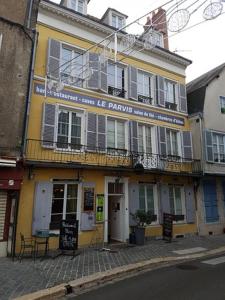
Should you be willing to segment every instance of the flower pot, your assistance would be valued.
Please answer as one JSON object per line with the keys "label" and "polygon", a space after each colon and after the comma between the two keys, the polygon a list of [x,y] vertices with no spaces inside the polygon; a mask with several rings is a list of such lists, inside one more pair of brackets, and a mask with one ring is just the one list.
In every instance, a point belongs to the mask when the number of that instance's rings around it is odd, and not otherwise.
{"label": "flower pot", "polygon": [[145,228],[143,227],[135,227],[135,240],[137,245],[144,245],[145,241]]}

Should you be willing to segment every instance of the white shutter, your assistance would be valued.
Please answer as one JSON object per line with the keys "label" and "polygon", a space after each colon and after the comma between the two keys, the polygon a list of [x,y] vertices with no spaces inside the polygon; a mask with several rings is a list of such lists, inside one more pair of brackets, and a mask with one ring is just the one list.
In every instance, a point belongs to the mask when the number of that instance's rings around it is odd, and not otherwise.
{"label": "white shutter", "polygon": [[6,208],[7,196],[7,192],[3,191],[0,191],[0,240],[3,240],[4,230],[5,218]]}

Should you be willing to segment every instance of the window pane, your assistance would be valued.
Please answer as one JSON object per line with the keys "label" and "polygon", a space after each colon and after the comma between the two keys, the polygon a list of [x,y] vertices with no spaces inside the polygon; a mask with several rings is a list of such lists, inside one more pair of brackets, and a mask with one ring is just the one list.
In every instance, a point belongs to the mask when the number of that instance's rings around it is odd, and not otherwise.
{"label": "window pane", "polygon": [[108,65],[108,85],[114,87],[115,87],[115,65],[109,64]]}
{"label": "window pane", "polygon": [[118,28],[122,28],[123,26],[123,18],[119,17],[118,18]]}
{"label": "window pane", "polygon": [[58,124],[58,129],[57,146],[59,148],[67,148],[68,146],[68,141],[69,123],[69,112],[67,112],[61,111],[60,113],[59,111]]}
{"label": "window pane", "polygon": [[83,6],[84,4],[82,0],[78,0],[78,12],[83,13]]}
{"label": "window pane", "polygon": [[117,22],[116,18],[117,19],[115,15],[112,15],[112,26],[116,28],[117,27],[117,23],[116,20]]}
{"label": "window pane", "polygon": [[143,137],[143,126],[139,125],[138,128],[138,142],[139,152],[142,153],[144,152],[144,148]]}
{"label": "window pane", "polygon": [[179,188],[175,188],[175,201],[176,205],[175,203],[176,209],[176,213],[177,215],[181,215],[182,213],[182,209],[181,194],[181,189]]}
{"label": "window pane", "polygon": [[153,186],[149,186],[148,184],[147,189],[147,210],[152,212],[154,214],[155,212],[154,199]]}
{"label": "window pane", "polygon": [[64,198],[64,184],[54,184],[53,187],[53,196],[54,200],[55,198],[59,199],[62,198],[60,199]]}
{"label": "window pane", "polygon": [[172,154],[174,155],[178,155],[178,150],[177,137],[177,133],[173,131],[171,131],[172,137]]}
{"label": "window pane", "polygon": [[145,205],[145,189],[144,185],[139,185],[139,209],[144,210],[146,210]]}
{"label": "window pane", "polygon": [[172,155],[171,142],[170,134],[170,130],[166,130],[166,134],[167,146],[167,153],[168,155]]}
{"label": "window pane", "polygon": [[70,75],[71,73],[71,66],[72,54],[72,50],[64,48],[62,48],[62,62],[61,73]]}
{"label": "window pane", "polygon": [[123,68],[119,66],[117,66],[117,88],[121,88],[120,89],[124,88],[123,80],[124,74],[124,68]]}
{"label": "window pane", "polygon": [[77,191],[78,189],[76,184],[68,184],[67,189],[67,198],[77,198]]}
{"label": "window pane", "polygon": [[107,147],[113,148],[117,147],[115,145],[115,121],[111,120],[108,120],[107,123]]}
{"label": "window pane", "polygon": [[146,127],[145,130],[146,138],[145,136],[146,140],[146,152],[148,153],[152,153],[152,149],[151,134],[151,127]]}

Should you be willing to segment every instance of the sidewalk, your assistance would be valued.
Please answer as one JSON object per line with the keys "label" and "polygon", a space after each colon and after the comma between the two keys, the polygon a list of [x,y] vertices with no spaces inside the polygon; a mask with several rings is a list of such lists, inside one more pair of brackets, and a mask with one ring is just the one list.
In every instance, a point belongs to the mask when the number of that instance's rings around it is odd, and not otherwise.
{"label": "sidewalk", "polygon": [[[138,263],[157,258],[165,261],[167,257],[171,257],[175,259],[188,254],[197,253],[202,253],[225,246],[225,234],[218,236],[210,236],[204,237],[194,236],[176,239],[171,243],[166,243],[165,241],[152,239],[143,246],[133,246],[135,247],[124,246],[120,248],[113,248],[118,251],[114,253],[105,251],[101,252],[89,248],[81,250],[81,254],[73,259],[67,256],[61,256],[55,259],[49,259],[41,261],[38,258],[35,263],[30,259],[24,258],[21,263],[16,260],[13,262],[7,258],[0,258],[0,300],[11,299],[40,290],[48,288],[87,276],[125,266],[132,264]],[[192,252],[189,248],[200,248]],[[178,250],[178,253],[173,252]]]}

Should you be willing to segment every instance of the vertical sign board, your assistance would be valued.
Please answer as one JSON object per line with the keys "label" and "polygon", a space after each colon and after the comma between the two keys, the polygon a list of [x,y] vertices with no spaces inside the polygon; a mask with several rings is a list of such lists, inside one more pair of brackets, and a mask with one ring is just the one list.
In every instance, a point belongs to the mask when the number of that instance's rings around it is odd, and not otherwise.
{"label": "vertical sign board", "polygon": [[96,222],[103,222],[104,220],[104,194],[97,194],[96,199]]}
{"label": "vertical sign board", "polygon": [[76,220],[62,220],[61,223],[60,228],[59,245],[59,249],[63,251],[64,250],[70,250],[74,251],[77,250],[78,246],[78,221]]}
{"label": "vertical sign board", "polygon": [[173,225],[174,215],[172,214],[164,213],[163,216],[163,239],[167,241],[171,242],[173,235]]}
{"label": "vertical sign board", "polygon": [[85,187],[83,188],[84,202],[84,211],[93,211],[94,209],[94,187]]}

